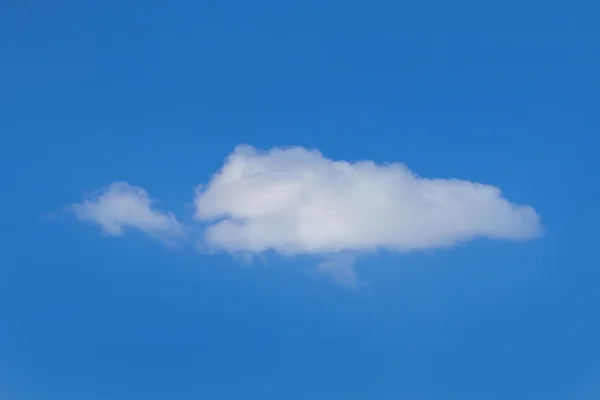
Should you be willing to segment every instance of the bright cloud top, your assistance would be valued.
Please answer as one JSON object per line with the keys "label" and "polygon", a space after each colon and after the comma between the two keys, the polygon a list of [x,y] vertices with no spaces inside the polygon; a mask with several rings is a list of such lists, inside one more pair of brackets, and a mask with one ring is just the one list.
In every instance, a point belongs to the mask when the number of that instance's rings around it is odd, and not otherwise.
{"label": "bright cloud top", "polygon": [[80,203],[71,206],[72,210],[79,219],[98,224],[107,235],[119,236],[124,233],[125,228],[135,228],[155,237],[164,238],[182,235],[183,231],[182,227],[172,214],[159,212],[153,208],[153,201],[144,189],[130,185],[124,182],[116,182]]}
{"label": "bright cloud top", "polygon": [[275,148],[263,153],[246,145],[237,147],[208,185],[197,190],[195,201],[196,219],[209,223],[204,234],[208,247],[234,252],[260,252],[271,250],[284,254],[315,254],[382,249],[401,251],[446,247],[478,237],[513,240],[525,240],[541,234],[540,218],[531,206],[513,204],[504,198],[500,190],[494,186],[454,179],[428,179],[417,176],[401,163],[379,165],[369,160],[353,163],[328,159],[317,151],[310,151],[300,147]]}

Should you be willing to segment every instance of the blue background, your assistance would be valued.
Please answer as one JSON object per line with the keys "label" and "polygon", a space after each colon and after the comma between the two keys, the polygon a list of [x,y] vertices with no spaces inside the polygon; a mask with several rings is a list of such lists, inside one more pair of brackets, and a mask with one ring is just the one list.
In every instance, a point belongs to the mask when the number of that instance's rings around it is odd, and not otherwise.
{"label": "blue background", "polygon": [[[0,6],[0,164],[2,227],[0,234],[0,397],[8,399],[380,399],[591,399],[600,397],[600,341],[597,183],[599,138],[600,5],[596,2],[356,1],[107,1],[101,2],[4,0]],[[300,145],[321,150],[330,159],[402,161],[421,176],[469,179],[499,186],[511,201],[532,204],[542,217],[547,235],[526,244],[479,240],[454,249],[407,255],[381,254],[359,259],[356,270],[368,285],[359,292],[342,289],[325,276],[310,274],[315,260],[271,258],[248,268],[227,255],[206,256],[190,250],[171,250],[134,231],[121,238],[108,238],[60,211],[89,191],[121,179],[143,187],[183,220],[191,218],[192,187],[207,182],[239,142],[265,148],[275,145]]]}

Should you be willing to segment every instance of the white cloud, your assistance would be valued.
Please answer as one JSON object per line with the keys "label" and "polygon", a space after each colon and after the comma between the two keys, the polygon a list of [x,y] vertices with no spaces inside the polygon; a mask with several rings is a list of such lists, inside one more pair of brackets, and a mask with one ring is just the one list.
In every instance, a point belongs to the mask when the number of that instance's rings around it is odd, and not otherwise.
{"label": "white cloud", "polygon": [[532,207],[510,203],[495,186],[454,179],[428,179],[417,176],[405,166],[397,163],[382,165],[367,161],[353,163],[327,159],[317,151],[310,151],[300,147],[275,148],[263,153],[246,145],[238,146],[206,187],[198,188],[195,200],[196,219],[209,223],[205,232],[206,244],[211,248],[237,252],[257,253],[272,250],[284,254],[320,254],[384,249],[402,251],[447,247],[478,237],[513,240],[526,240],[537,236],[542,233],[539,217]]}
{"label": "white cloud", "polygon": [[135,228],[160,239],[166,239],[183,235],[183,228],[171,213],[163,213],[152,208],[154,201],[150,199],[146,191],[140,187],[132,186],[125,182],[116,182],[80,203],[72,205],[71,209],[80,220],[88,221],[99,225],[106,234],[116,236],[121,236],[126,228]]}
{"label": "white cloud", "polygon": [[[430,179],[417,176],[401,163],[380,165],[371,161],[351,162],[330,160],[320,153],[299,147],[277,148],[262,152],[244,144],[237,147],[207,185],[197,188],[194,201],[195,215],[204,231],[203,247],[213,250],[224,250],[238,255],[249,256],[271,250],[284,255],[310,254],[320,256],[323,261],[316,268],[347,287],[358,287],[352,262],[357,253],[382,249],[401,252],[448,247],[479,237],[520,241],[536,237],[542,233],[540,218],[532,207],[510,203],[496,187],[475,182],[453,179]],[[192,226],[183,227],[172,214],[158,211],[144,189],[121,182],[117,182],[70,208],[79,219],[98,224],[107,235],[122,235],[127,228],[134,228],[167,242],[174,238],[181,239],[196,228]]]}

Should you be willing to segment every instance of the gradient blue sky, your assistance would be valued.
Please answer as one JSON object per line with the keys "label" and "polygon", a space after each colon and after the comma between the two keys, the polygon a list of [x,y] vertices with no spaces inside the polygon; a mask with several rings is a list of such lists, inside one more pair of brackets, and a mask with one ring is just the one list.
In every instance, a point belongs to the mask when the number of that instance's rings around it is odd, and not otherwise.
{"label": "gradient blue sky", "polygon": [[[599,142],[600,38],[598,2],[373,1],[105,1],[6,1],[0,4],[0,169],[2,221],[0,263],[0,397],[7,400],[236,399],[293,400],[424,399],[441,400],[596,399],[600,397],[600,344],[597,179]],[[350,291],[314,270],[315,260],[306,256],[284,259],[273,254],[250,266],[225,253],[207,255],[190,248],[170,249],[136,231],[110,238],[65,212],[64,206],[81,200],[84,194],[119,180],[142,186],[182,220],[191,220],[193,188],[208,181],[240,142],[262,148],[296,145],[320,150],[326,157],[350,161],[403,162],[421,176],[472,180],[500,187],[509,200],[532,205],[540,215],[547,234],[527,242],[476,240],[450,249],[404,254],[384,252],[357,258],[356,271],[368,285]]]}

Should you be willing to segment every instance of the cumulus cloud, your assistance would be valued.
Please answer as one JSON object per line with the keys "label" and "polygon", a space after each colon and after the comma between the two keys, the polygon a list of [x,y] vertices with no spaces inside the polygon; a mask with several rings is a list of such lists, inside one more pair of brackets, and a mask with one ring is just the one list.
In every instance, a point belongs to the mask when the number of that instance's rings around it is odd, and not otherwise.
{"label": "cumulus cloud", "polygon": [[182,226],[171,213],[163,213],[153,208],[154,200],[150,199],[146,191],[139,187],[133,186],[125,182],[117,182],[85,199],[82,203],[74,204],[70,208],[80,220],[91,222],[99,225],[106,235],[119,236],[123,234],[126,228],[133,228],[144,232],[159,239],[165,239],[181,236],[183,232]]}
{"label": "cumulus cloud", "polygon": [[[358,287],[352,262],[358,254],[381,249],[402,252],[449,247],[479,237],[519,241],[534,238],[542,233],[540,218],[531,206],[512,203],[504,197],[499,188],[481,183],[455,179],[432,179],[418,176],[401,163],[378,164],[372,161],[349,162],[329,159],[317,151],[298,147],[282,148],[260,151],[248,145],[240,145],[228,156],[223,166],[206,185],[197,187],[194,200],[194,216],[203,232],[202,247],[252,258],[256,254],[271,251],[284,255],[318,255],[322,261],[316,268],[346,287]],[[98,224],[107,235],[122,235],[127,228],[137,229],[159,239],[183,238],[185,233],[196,231],[193,225],[182,226],[172,214],[158,211],[144,189],[120,181],[70,207],[79,219]]]}
{"label": "cumulus cloud", "polygon": [[379,249],[405,252],[415,250],[447,247],[479,237],[512,240],[525,240],[538,236],[542,230],[538,214],[530,206],[514,204],[505,199],[498,187],[457,179],[431,179],[420,177],[399,163],[381,165],[370,161],[350,162],[327,159],[320,152],[299,147],[277,148],[264,152],[243,144],[237,147],[207,186],[197,188],[195,199],[195,218],[207,224],[204,240],[209,247],[233,252],[256,253],[272,250],[285,255],[372,251]]}

